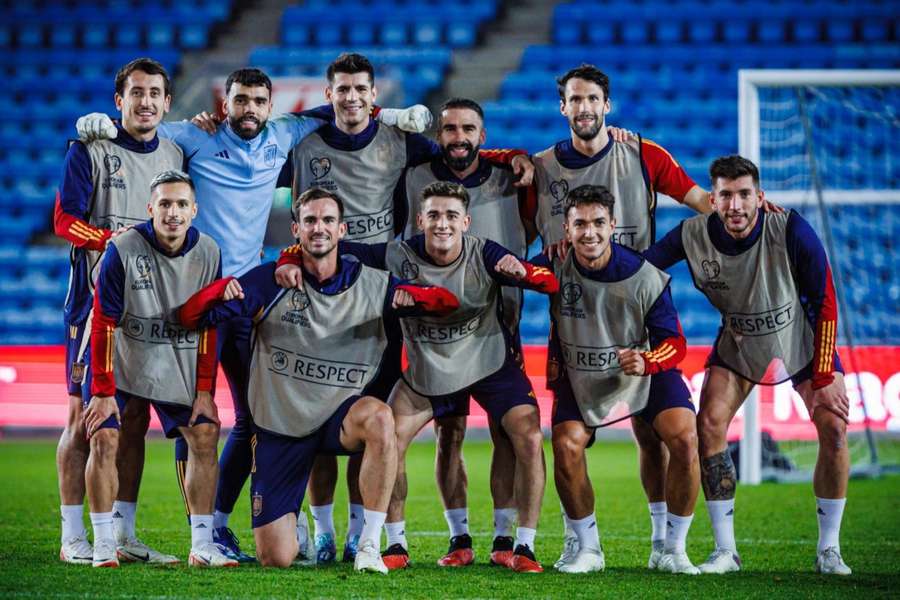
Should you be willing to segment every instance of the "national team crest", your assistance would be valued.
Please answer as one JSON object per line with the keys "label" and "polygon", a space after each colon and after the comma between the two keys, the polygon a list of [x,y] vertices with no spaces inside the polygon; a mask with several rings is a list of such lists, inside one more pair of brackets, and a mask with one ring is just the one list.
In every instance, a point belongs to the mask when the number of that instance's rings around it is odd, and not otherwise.
{"label": "national team crest", "polygon": [[325,156],[320,158],[312,158],[309,163],[310,169],[315,179],[320,179],[330,172],[332,165],[331,160]]}
{"label": "national team crest", "polygon": [[274,144],[270,144],[264,148],[264,161],[267,167],[274,167],[277,155],[277,146]]}
{"label": "national team crest", "polygon": [[121,160],[118,156],[114,155],[106,154],[103,159],[104,165],[110,175],[114,174],[120,169],[121,165]]}
{"label": "national team crest", "polygon": [[145,255],[139,255],[136,259],[136,267],[141,277],[145,278],[149,277],[151,270],[152,270],[151,263],[149,256]]}
{"label": "national team crest", "polygon": [[252,517],[258,517],[262,514],[263,504],[263,498],[261,494],[255,493],[252,496]]}
{"label": "national team crest", "polygon": [[557,181],[553,181],[550,185],[550,193],[557,202],[563,202],[567,196],[569,190],[569,186],[567,181],[563,179]]}
{"label": "national team crest", "polygon": [[569,282],[562,286],[560,293],[563,303],[567,305],[573,305],[582,297],[583,291],[582,287],[579,283]]}
{"label": "national team crest", "polygon": [[419,267],[411,261],[407,259],[402,262],[401,268],[401,274],[403,279],[408,280],[414,280],[418,277],[419,273]]}
{"label": "national team crest", "polygon": [[701,266],[705,275],[707,279],[715,279],[719,276],[720,272],[720,266],[718,262],[714,260],[702,260]]}
{"label": "national team crest", "polygon": [[308,307],[310,303],[309,297],[305,291],[297,289],[293,291],[289,300],[292,309],[294,310],[301,311]]}

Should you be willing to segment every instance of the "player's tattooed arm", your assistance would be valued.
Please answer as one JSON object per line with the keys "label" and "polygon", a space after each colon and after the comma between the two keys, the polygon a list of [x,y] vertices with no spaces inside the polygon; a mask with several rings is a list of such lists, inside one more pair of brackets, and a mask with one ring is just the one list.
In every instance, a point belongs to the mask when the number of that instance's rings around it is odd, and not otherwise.
{"label": "player's tattooed arm", "polygon": [[730,454],[727,449],[722,452],[700,460],[701,470],[701,479],[706,500],[728,500],[734,498],[737,478],[737,473]]}

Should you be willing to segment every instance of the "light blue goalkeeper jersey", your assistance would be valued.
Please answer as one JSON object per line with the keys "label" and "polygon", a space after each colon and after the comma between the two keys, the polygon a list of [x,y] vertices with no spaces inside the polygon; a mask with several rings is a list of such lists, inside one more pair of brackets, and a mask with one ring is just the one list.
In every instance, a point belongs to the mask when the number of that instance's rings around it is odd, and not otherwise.
{"label": "light blue goalkeeper jersey", "polygon": [[326,122],[311,117],[287,114],[270,119],[260,134],[251,140],[241,139],[226,122],[213,136],[188,122],[162,123],[158,130],[159,136],[173,140],[183,151],[188,171],[194,182],[199,211],[193,224],[202,232],[212,237],[221,249],[223,276],[240,276],[261,263],[260,255],[279,174],[291,148]]}

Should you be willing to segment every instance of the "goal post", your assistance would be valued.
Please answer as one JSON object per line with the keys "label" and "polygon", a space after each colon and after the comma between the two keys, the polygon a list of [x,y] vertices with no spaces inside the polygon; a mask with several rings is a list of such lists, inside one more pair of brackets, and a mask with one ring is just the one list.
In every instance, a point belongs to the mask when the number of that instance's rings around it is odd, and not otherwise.
{"label": "goal post", "polygon": [[[900,70],[811,70],[758,69],[738,71],[739,153],[760,166],[761,186],[770,201],[799,211],[813,226],[824,243],[831,264],[839,308],[839,346],[854,411],[850,419],[852,474],[876,474],[900,463],[900,413],[900,399],[894,398],[897,347],[900,343],[897,308],[900,304],[895,239],[900,243]],[[811,423],[779,428],[771,419],[773,414],[784,416],[792,409],[791,391],[757,387],[744,405],[739,467],[741,483],[754,485],[765,479],[796,481],[811,478],[815,455],[815,431]],[[769,455],[777,444],[779,456],[775,467]],[[763,439],[763,430],[774,440]]]}

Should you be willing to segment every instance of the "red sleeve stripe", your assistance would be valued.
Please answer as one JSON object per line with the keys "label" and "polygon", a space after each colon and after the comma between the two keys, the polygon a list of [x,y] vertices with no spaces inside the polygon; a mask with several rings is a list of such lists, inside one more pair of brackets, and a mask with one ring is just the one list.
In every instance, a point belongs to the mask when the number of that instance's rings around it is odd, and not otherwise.
{"label": "red sleeve stripe", "polygon": [[80,221],[73,221],[68,229],[73,235],[77,235],[86,239],[100,240],[104,237],[104,233],[100,230],[92,227]]}
{"label": "red sleeve stripe", "polygon": [[667,343],[664,343],[654,351],[648,352],[645,355],[650,362],[663,362],[676,354],[677,352],[676,348]]}
{"label": "red sleeve stripe", "polygon": [[833,320],[821,321],[821,328],[820,351],[817,372],[822,373],[830,373],[833,369],[833,358],[835,346],[836,330],[836,321]]}

